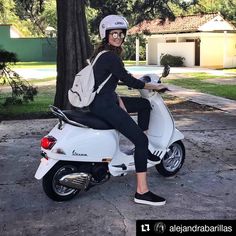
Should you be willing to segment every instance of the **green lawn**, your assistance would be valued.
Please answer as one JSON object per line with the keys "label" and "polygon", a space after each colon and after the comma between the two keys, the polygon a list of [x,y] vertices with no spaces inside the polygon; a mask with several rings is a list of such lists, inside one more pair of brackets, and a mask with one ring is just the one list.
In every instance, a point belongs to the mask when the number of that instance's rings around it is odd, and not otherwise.
{"label": "green lawn", "polygon": [[[0,93],[0,120],[3,119],[17,119],[28,118],[33,117],[31,118],[47,117],[51,115],[51,113],[48,107],[53,104],[55,93],[55,87],[54,85],[46,86],[40,86],[41,81],[42,82],[50,81],[56,78],[46,78],[39,82],[32,80],[32,85],[33,83],[36,87],[38,84],[38,93],[35,97],[34,101],[25,104],[25,103],[21,105],[17,105],[3,106],[4,99],[5,97],[10,95],[10,93]],[[118,86],[117,92],[122,96],[139,96],[139,94],[138,90],[134,89],[130,90],[125,86]]]}
{"label": "green lawn", "polygon": [[[1,92],[1,86],[0,88],[0,119],[17,119],[33,117],[44,117],[51,113],[48,108],[49,104],[53,104],[55,92],[55,85],[46,86],[42,86],[44,82],[55,80],[55,76],[43,79],[30,81],[34,86],[38,86],[38,94],[35,98],[35,102],[30,102],[27,104],[7,106],[7,107],[1,105],[4,101],[4,99],[8,94]],[[211,94],[231,99],[236,100],[236,85],[220,85],[208,82],[211,80],[217,78],[217,76],[211,75],[204,73],[189,73],[183,75],[183,78],[169,79],[165,79],[164,82],[184,87],[185,88],[194,89],[202,92]],[[122,96],[128,95],[135,96],[139,96],[139,92],[135,89],[129,91],[126,86],[118,86],[117,92]]]}
{"label": "green lawn", "polygon": [[44,86],[46,87],[42,87],[38,88],[38,93],[35,97],[34,101],[25,104],[25,103],[21,105],[17,105],[3,106],[2,104],[4,100],[5,97],[10,94],[4,93],[0,93],[0,111],[1,109],[0,116],[0,120],[3,119],[20,119],[26,117],[26,118],[35,117],[44,117],[48,116],[50,112],[49,113],[48,105],[53,104],[55,92],[55,86]]}
{"label": "green lawn", "polygon": [[17,68],[25,69],[30,68],[56,68],[56,62],[17,62],[16,64],[11,66],[12,69]]}
{"label": "green lawn", "polygon": [[[194,89],[201,92],[206,93],[234,100],[236,100],[236,85],[229,84],[231,85],[221,84],[211,83],[210,80],[213,79],[222,78],[222,76],[208,75],[210,74],[204,73],[189,73],[184,76],[184,78],[170,79],[171,80],[166,79],[165,82],[168,83],[176,85],[181,87],[190,89]],[[205,81],[208,80],[208,82]]]}
{"label": "green lawn", "polygon": [[236,73],[236,68],[231,68],[229,69],[224,69],[222,70],[228,72],[232,72]]}

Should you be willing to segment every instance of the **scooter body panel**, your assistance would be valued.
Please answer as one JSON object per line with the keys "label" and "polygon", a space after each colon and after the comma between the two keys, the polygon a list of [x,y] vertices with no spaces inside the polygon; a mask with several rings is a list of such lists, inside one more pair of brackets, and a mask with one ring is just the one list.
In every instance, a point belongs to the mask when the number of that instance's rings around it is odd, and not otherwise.
{"label": "scooter body panel", "polygon": [[[157,93],[153,93],[153,95],[146,98],[150,101],[152,107],[152,111],[150,117],[149,128],[147,134],[148,134],[149,142],[149,149],[152,149],[152,147],[159,150],[164,149],[162,150],[167,150],[170,145],[176,141],[184,139],[184,135],[177,129],[176,129],[173,117],[167,106],[165,104],[161,96]],[[163,156],[165,155],[161,155],[161,159]]]}
{"label": "scooter body panel", "polygon": [[149,99],[152,109],[151,111],[150,118],[149,126],[147,134],[149,139],[150,144],[155,148],[153,149],[166,149],[173,134],[174,128],[174,122],[172,117],[161,96],[157,93],[156,93],[148,99]]}
{"label": "scooter body panel", "polygon": [[59,161],[51,158],[49,159],[41,158],[41,161],[39,166],[35,174],[35,178],[39,180],[40,179],[42,179],[45,174]]}
{"label": "scooter body panel", "polygon": [[51,150],[47,150],[41,149],[46,153],[49,158],[52,158],[57,160],[72,161],[97,162],[102,162],[103,159],[108,158],[112,158],[116,152],[117,147],[117,143],[119,142],[118,132],[112,129],[110,130],[97,130],[90,128],[83,128],[70,125],[71,124],[64,123],[60,129],[58,125],[54,127],[48,135],[53,137],[57,139],[56,143]]}
{"label": "scooter body panel", "polygon": [[171,138],[168,146],[169,146],[173,143],[177,141],[185,139],[184,138],[183,132],[182,134],[176,127],[174,130],[174,132]]}

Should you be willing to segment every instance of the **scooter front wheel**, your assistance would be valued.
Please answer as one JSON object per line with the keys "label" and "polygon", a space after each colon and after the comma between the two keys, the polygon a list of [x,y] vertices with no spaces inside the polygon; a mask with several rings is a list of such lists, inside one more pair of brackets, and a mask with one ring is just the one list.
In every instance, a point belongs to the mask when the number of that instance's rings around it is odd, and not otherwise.
{"label": "scooter front wheel", "polygon": [[185,148],[183,143],[180,139],[179,141],[172,143],[169,148],[169,152],[165,154],[160,164],[158,164],[155,166],[158,172],[162,175],[166,177],[174,176],[181,168],[184,162],[185,158]]}
{"label": "scooter front wheel", "polygon": [[75,195],[79,193],[80,190],[75,189],[64,186],[59,183],[60,178],[68,174],[74,173],[78,171],[77,167],[71,164],[66,164],[62,162],[58,162],[43,178],[43,179],[42,183],[44,191],[48,197],[55,201],[66,201],[72,199]]}

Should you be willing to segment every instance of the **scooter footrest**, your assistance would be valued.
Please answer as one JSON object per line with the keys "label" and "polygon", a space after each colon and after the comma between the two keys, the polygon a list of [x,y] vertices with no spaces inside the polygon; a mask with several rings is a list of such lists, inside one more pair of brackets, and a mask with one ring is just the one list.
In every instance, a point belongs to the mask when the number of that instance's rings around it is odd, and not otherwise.
{"label": "scooter footrest", "polygon": [[121,168],[123,170],[127,170],[127,166],[124,164],[120,164],[122,165],[112,165],[112,167]]}

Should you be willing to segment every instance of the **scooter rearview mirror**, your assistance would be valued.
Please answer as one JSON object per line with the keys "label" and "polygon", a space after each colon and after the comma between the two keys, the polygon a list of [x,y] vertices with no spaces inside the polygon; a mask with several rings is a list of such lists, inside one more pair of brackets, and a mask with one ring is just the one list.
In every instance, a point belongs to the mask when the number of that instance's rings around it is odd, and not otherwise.
{"label": "scooter rearview mirror", "polygon": [[170,70],[170,66],[169,65],[165,65],[163,70],[161,78],[162,77],[167,77],[169,74]]}

